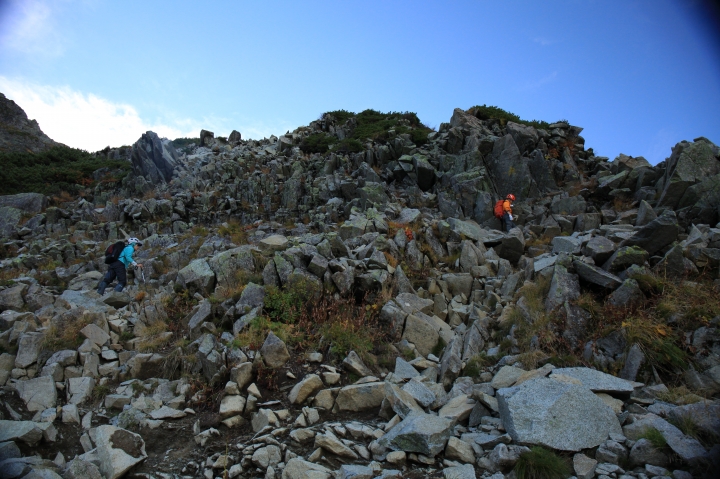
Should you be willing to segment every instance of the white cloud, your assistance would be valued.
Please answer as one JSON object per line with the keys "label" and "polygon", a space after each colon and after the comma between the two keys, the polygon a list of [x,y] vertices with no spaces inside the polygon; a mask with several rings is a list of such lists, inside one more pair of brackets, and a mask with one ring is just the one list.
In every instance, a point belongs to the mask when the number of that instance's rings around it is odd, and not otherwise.
{"label": "white cloud", "polygon": [[56,27],[53,21],[53,10],[50,3],[40,0],[8,0],[4,6],[3,18],[3,24],[0,30],[0,44],[3,48],[30,55],[51,56],[60,56],[64,51],[66,42]]}
{"label": "white cloud", "polygon": [[87,94],[73,90],[68,87],[46,86],[10,79],[0,76],[0,91],[15,102],[25,111],[29,118],[37,120],[44,133],[54,140],[73,147],[94,151],[110,146],[114,147],[132,144],[146,131],[151,130],[161,136],[173,139],[178,137],[197,136],[201,127],[191,120],[174,121],[171,125],[149,122],[143,119],[132,105],[112,102],[93,94]]}

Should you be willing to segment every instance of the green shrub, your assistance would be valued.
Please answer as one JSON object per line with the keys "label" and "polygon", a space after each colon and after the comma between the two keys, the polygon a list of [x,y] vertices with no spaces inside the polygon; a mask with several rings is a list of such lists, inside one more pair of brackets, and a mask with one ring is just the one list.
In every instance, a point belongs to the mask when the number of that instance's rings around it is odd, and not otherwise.
{"label": "green shrub", "polygon": [[[23,152],[0,152],[0,195],[6,195],[27,192],[34,192],[51,195],[66,191],[70,193],[77,193],[81,187],[91,187],[98,182],[111,182],[120,181],[130,170],[131,164],[126,161],[107,160],[93,156],[86,151],[62,146],[57,146],[36,154]],[[108,172],[104,178],[94,179],[92,173],[102,168],[107,168]]]}
{"label": "green shrub", "polygon": [[372,109],[368,109],[356,114],[342,109],[325,113],[323,117],[331,116],[341,125],[351,118],[355,118],[356,124],[349,137],[341,141],[335,150],[353,152],[362,151],[363,147],[361,142],[368,138],[381,142],[387,140],[390,130],[394,130],[396,134],[410,134],[413,142],[418,146],[427,143],[427,136],[432,129],[421,123],[416,113],[412,112],[393,112],[383,113]]}
{"label": "green shrub", "polygon": [[518,479],[565,479],[571,475],[571,468],[567,460],[559,456],[554,452],[539,446],[533,446],[531,450],[520,455],[520,457],[514,469]]}
{"label": "green shrub", "polygon": [[311,299],[315,297],[318,293],[317,286],[309,281],[302,279],[297,279],[288,283],[284,289],[273,287],[266,287],[266,295],[264,299],[264,308],[266,313],[272,320],[287,324],[295,323],[303,313],[313,306]]}
{"label": "green shrub", "polygon": [[482,120],[497,119],[504,126],[509,121],[535,127],[536,128],[549,130],[549,123],[543,121],[531,120],[533,121],[523,120],[517,115],[495,106],[488,106],[484,104],[483,105],[475,106],[468,110],[469,113]]}
{"label": "green shrub", "polygon": [[200,143],[200,138],[189,138],[185,137],[183,138],[177,138],[173,140],[172,141],[173,146],[176,148],[180,148],[188,146],[191,144],[199,145]]}
{"label": "green shrub", "polygon": [[300,144],[300,148],[303,153],[325,153],[329,150],[329,146],[337,141],[335,136],[323,133],[315,133],[303,139],[302,143]]}
{"label": "green shrub", "polygon": [[358,139],[346,138],[336,144],[332,151],[339,152],[360,152],[364,150],[362,143]]}
{"label": "green shrub", "polygon": [[418,146],[422,146],[428,142],[428,135],[431,130],[427,129],[413,129],[410,134],[411,134],[411,138],[414,144]]}
{"label": "green shrub", "polygon": [[348,328],[347,325],[340,322],[330,322],[322,325],[319,331],[321,336],[330,344],[330,352],[341,358],[346,356],[350,351],[354,351],[359,354],[362,355],[369,351],[374,347],[372,338],[367,330],[353,330]]}
{"label": "green shrub", "polygon": [[343,109],[344,110],[339,110],[326,112],[323,116],[328,115],[332,115],[339,124],[343,124],[349,119],[355,116],[355,113],[347,111]]}

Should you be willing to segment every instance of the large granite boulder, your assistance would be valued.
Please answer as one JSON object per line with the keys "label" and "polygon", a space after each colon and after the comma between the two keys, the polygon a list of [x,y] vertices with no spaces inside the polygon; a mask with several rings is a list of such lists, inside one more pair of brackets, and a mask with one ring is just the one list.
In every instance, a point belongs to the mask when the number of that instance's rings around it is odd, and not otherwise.
{"label": "large granite boulder", "polygon": [[421,155],[413,155],[413,164],[417,177],[417,183],[421,190],[427,191],[432,187],[435,182],[436,176],[436,171],[425,156]]}
{"label": "large granite boulder", "polygon": [[551,204],[551,213],[558,215],[578,215],[586,212],[587,205],[585,199],[581,196],[575,196],[564,198],[557,196],[555,196]]}
{"label": "large granite boulder", "polygon": [[706,401],[696,403],[673,408],[667,415],[673,422],[678,423],[686,422],[690,421],[695,424],[700,431],[709,436],[717,435],[720,431],[720,401]]}
{"label": "large granite boulder", "polygon": [[133,171],[135,175],[145,177],[148,182],[152,184],[168,183],[172,178],[175,168],[179,162],[178,156],[170,140],[164,139],[160,139],[158,135],[152,131],[148,131],[133,145],[131,159]]}
{"label": "large granite boulder", "polygon": [[248,245],[242,246],[221,252],[213,256],[207,260],[209,267],[215,274],[218,284],[225,286],[233,286],[237,281],[236,275],[239,270],[250,273],[254,272],[255,267],[253,255],[252,256],[253,247]]}
{"label": "large granite boulder", "polygon": [[108,425],[101,425],[96,428],[95,439],[101,472],[106,479],[115,479],[124,475],[128,470],[146,459],[145,444],[141,436],[123,429]]}
{"label": "large granite boulder", "polygon": [[507,260],[514,264],[517,263],[524,252],[525,244],[523,232],[520,228],[513,228],[503,238],[501,247],[499,250],[498,255],[502,258]]}
{"label": "large granite boulder", "polygon": [[602,266],[604,270],[611,272],[619,272],[633,265],[637,265],[642,266],[649,257],[649,253],[639,246],[623,246],[613,253],[605,262]]}
{"label": "large granite boulder", "polygon": [[489,155],[486,161],[489,172],[497,189],[502,196],[512,193],[521,199],[523,198],[536,197],[538,194],[537,186],[533,180],[526,162],[521,156],[520,151],[513,138],[509,133],[495,141],[491,155]]}
{"label": "large granite boulder", "polygon": [[20,334],[18,341],[18,353],[15,358],[15,367],[23,369],[31,365],[37,361],[41,350],[44,337],[44,333],[34,332]]}
{"label": "large granite boulder", "polygon": [[633,279],[626,279],[620,286],[608,296],[606,302],[613,307],[632,308],[640,305],[644,302],[645,297],[637,281]]}
{"label": "large granite boulder", "polygon": [[412,413],[393,427],[377,441],[383,446],[391,449],[417,453],[432,457],[443,451],[452,433],[453,420],[451,419],[423,413]]}
{"label": "large granite boulder", "polygon": [[0,443],[3,443],[7,441],[21,441],[31,446],[36,445],[43,437],[43,430],[40,426],[41,424],[31,421],[22,421],[0,420]]}
{"label": "large granite boulder", "polygon": [[520,124],[514,122],[508,121],[506,125],[507,130],[515,142],[520,153],[524,154],[534,150],[539,138],[537,130],[531,126]]}
{"label": "large granite boulder", "polygon": [[620,424],[612,409],[586,387],[581,385],[544,378],[539,378],[522,383],[518,386],[499,390],[496,395],[501,419],[506,430],[515,441],[527,444],[537,444],[564,451],[577,451],[598,446],[607,439],[610,433],[621,433]]}
{"label": "large granite boulder", "polygon": [[551,168],[542,151],[538,149],[531,154],[527,162],[528,167],[533,178],[540,192],[544,193],[557,190],[557,185],[553,176]]}
{"label": "large granite boulder", "polygon": [[545,309],[549,312],[561,306],[567,301],[571,301],[577,299],[580,294],[580,288],[578,276],[568,272],[566,268],[560,264],[556,264],[552,278],[550,288],[545,303]]}
{"label": "large granite boulder", "polygon": [[268,335],[260,351],[266,366],[273,368],[279,368],[285,365],[290,358],[290,355],[284,342],[271,331]]}
{"label": "large granite boulder", "polygon": [[684,435],[681,430],[655,414],[650,413],[639,417],[632,423],[623,427],[623,433],[628,439],[637,440],[649,429],[655,429],[663,436],[667,443],[667,446],[683,460],[690,463],[698,463],[706,457],[707,451],[697,439]]}
{"label": "large granite boulder", "polygon": [[367,383],[355,384],[343,387],[339,392],[336,400],[336,404],[340,411],[364,411],[379,408],[385,396],[385,388],[383,382],[365,382]]}
{"label": "large granite boulder", "polygon": [[206,296],[212,293],[215,285],[215,274],[205,259],[195,259],[178,272],[178,283],[189,289],[193,289],[202,293]]}
{"label": "large granite boulder", "polygon": [[316,464],[296,457],[289,460],[282,473],[282,479],[307,479],[311,478],[316,479],[329,479],[334,476],[331,470],[319,464]]}
{"label": "large granite boulder", "polygon": [[35,215],[47,208],[48,202],[48,198],[44,195],[37,193],[20,193],[20,194],[0,196],[0,207],[7,207],[16,209],[26,214]]}
{"label": "large granite boulder", "polygon": [[25,304],[24,295],[28,289],[28,285],[21,283],[0,291],[0,311],[8,310],[21,311]]}
{"label": "large granite boulder", "polygon": [[611,164],[612,171],[615,173],[620,173],[624,171],[636,169],[636,168],[649,167],[651,166],[649,162],[643,157],[633,157],[621,154],[615,158]]}
{"label": "large granite boulder", "polygon": [[583,255],[590,257],[594,260],[595,264],[602,264],[610,258],[614,252],[616,248],[615,244],[610,240],[602,236],[597,236],[590,239],[582,250]]}
{"label": "large granite boulder", "polygon": [[25,403],[28,411],[41,411],[56,406],[57,400],[57,391],[52,377],[48,376],[44,376],[24,381],[19,381],[14,385],[20,397]]}
{"label": "large granite boulder", "polygon": [[634,390],[634,386],[631,382],[594,369],[583,367],[574,367],[570,368],[554,368],[551,374],[567,376],[578,380],[586,387],[592,391],[598,393],[607,393],[615,395],[629,396]]}
{"label": "large granite boulder", "polygon": [[622,280],[616,276],[596,266],[580,261],[576,260],[573,261],[573,265],[580,279],[589,283],[613,290],[620,286],[622,282]]}
{"label": "large granite boulder", "polygon": [[659,206],[667,206],[671,208],[677,208],[688,188],[720,173],[720,162],[717,161],[716,154],[713,150],[714,144],[703,138],[691,143],[684,141],[677,144],[672,150],[672,154],[668,160],[663,183],[664,187],[659,202]]}
{"label": "large granite boulder", "polygon": [[[0,196],[0,237],[9,237],[13,235],[21,220],[26,215],[35,215],[47,207],[48,199],[43,195],[36,193],[19,193],[21,194]],[[2,144],[3,128],[0,128],[0,144]],[[4,96],[0,92],[0,104]]]}
{"label": "large granite boulder", "polygon": [[679,228],[677,218],[674,211],[670,210],[665,210],[661,215],[637,231],[629,238],[621,242],[620,246],[638,246],[642,248],[651,255],[667,246],[677,239]]}
{"label": "large granite boulder", "polygon": [[716,224],[720,213],[720,173],[704,179],[700,182],[687,188],[677,207],[678,209],[689,208],[685,213],[685,224],[695,223]]}

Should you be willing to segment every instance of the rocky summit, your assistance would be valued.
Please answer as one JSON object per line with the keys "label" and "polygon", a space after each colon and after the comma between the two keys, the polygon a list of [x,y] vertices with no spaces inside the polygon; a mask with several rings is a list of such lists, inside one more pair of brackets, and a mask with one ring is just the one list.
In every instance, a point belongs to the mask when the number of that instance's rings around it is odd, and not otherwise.
{"label": "rocky summit", "polygon": [[[225,139],[203,129],[196,139],[167,140],[148,130],[132,146],[95,152],[93,161],[114,161],[113,166],[79,177],[67,190],[38,183],[19,194],[0,196],[0,478],[263,478],[267,479],[374,478],[580,478],[625,479],[713,477],[720,464],[720,274],[720,148],[704,137],[676,144],[667,159],[654,167],[641,157],[602,158],[585,146],[581,128],[567,123],[525,122],[501,110],[478,107],[456,111],[435,131],[422,125],[415,114],[336,111],[280,137],[245,141],[237,130]],[[56,145],[13,103],[1,97],[1,154],[39,152]],[[96,293],[106,270],[105,249],[128,236],[142,240],[124,290]],[[512,192],[515,227],[505,232],[492,211],[496,201]]]}

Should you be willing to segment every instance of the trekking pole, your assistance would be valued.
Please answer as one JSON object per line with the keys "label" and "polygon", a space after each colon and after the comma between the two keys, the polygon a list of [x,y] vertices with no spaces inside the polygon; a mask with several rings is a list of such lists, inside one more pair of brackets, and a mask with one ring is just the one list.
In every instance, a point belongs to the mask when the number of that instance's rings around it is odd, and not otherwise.
{"label": "trekking pole", "polygon": [[[144,284],[146,283],[144,273],[144,268],[139,268],[141,270],[141,274],[142,280]],[[138,268],[138,267],[139,266],[135,266],[134,268],[136,272]]]}

